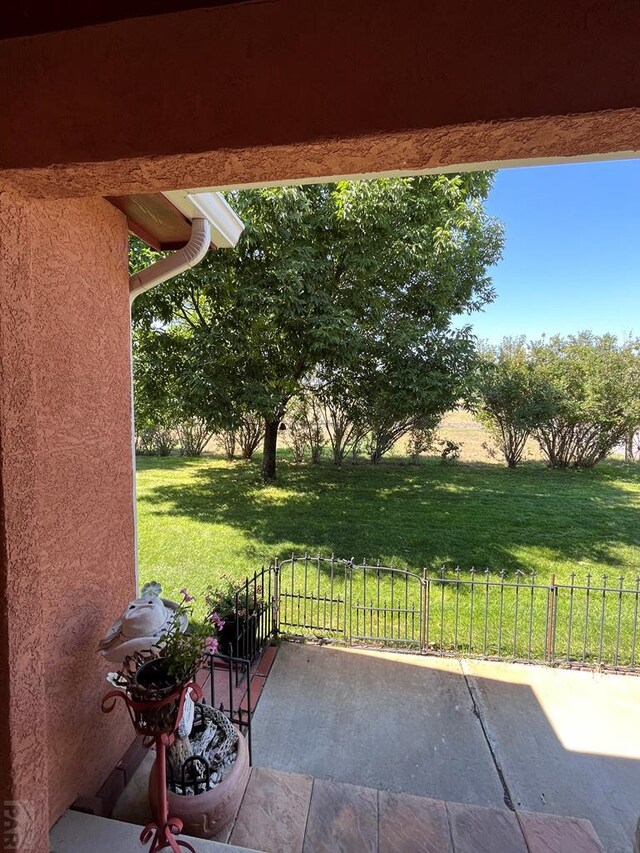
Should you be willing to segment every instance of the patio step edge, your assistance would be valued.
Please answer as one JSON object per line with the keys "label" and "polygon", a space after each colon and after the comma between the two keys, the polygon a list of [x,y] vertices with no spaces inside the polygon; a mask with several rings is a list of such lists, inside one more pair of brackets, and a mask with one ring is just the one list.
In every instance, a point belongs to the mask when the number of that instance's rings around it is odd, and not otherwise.
{"label": "patio step edge", "polygon": [[404,792],[395,792],[266,767],[254,767],[247,790],[236,819],[231,839],[240,843],[257,843],[265,853],[314,853],[340,850],[350,853],[366,850],[381,853],[416,853],[427,850],[442,853],[468,853],[479,850],[477,838],[491,839],[498,846],[480,849],[513,853],[606,853],[592,823],[588,819],[550,813],[441,800]]}
{"label": "patio step edge", "polygon": [[[50,831],[50,853],[112,853],[117,850],[122,852],[147,850],[140,842],[141,826],[70,810],[63,814]],[[231,845],[209,840],[180,835],[179,840],[188,841],[198,853],[265,853],[254,849]]]}

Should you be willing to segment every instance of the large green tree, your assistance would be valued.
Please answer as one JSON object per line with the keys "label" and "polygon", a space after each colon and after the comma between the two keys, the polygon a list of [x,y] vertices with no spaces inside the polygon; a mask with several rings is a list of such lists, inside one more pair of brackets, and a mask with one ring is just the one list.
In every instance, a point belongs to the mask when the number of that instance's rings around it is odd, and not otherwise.
{"label": "large green tree", "polygon": [[[263,416],[265,425],[263,473],[267,480],[275,477],[278,428],[289,401],[312,374],[352,371],[364,387],[363,364],[392,380],[391,362],[396,362],[395,378],[408,377],[402,396],[405,401],[420,370],[408,371],[409,354],[426,374],[435,361],[452,366],[469,350],[467,336],[449,332],[451,315],[477,309],[494,297],[488,268],[499,259],[502,243],[502,226],[486,215],[483,206],[493,180],[490,173],[462,174],[352,182],[234,192],[227,197],[247,226],[236,250],[211,252],[201,265],[137,299],[134,310],[135,325],[147,331],[143,344],[152,350],[161,337],[186,336],[189,342],[188,369],[183,369],[178,381],[201,414],[233,426],[247,410]],[[440,385],[444,406],[452,394],[440,375],[434,386]],[[386,398],[393,400],[393,381],[387,382]]]}

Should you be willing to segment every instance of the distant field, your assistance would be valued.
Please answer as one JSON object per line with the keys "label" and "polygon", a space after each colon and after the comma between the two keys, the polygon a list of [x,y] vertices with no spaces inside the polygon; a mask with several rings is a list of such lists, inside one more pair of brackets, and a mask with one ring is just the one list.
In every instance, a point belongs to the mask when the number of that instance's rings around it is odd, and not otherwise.
{"label": "distant field", "polygon": [[[482,462],[504,464],[502,457],[493,445],[488,431],[473,416],[470,412],[460,409],[448,413],[443,417],[435,440],[453,440],[461,445],[460,462]],[[543,457],[536,442],[532,439],[528,441],[525,451],[524,461],[541,461]],[[389,458],[406,456],[407,439],[402,439],[389,454]],[[222,454],[222,445],[215,437],[208,446],[208,452]],[[285,429],[281,435],[281,443],[284,448],[288,446],[287,433]],[[624,456],[623,449],[613,454],[613,458],[620,458]],[[438,455],[436,448],[426,455]],[[327,446],[325,455],[329,455],[331,449]]]}
{"label": "distant field", "polygon": [[[464,410],[456,410],[446,414],[441,421],[436,440],[452,440],[461,444],[461,450],[460,461],[496,462],[500,464],[502,460],[499,454],[491,454],[488,449],[491,445],[491,439],[486,429],[474,419],[472,414]],[[542,458],[537,444],[532,440],[528,443],[525,453],[525,459],[532,461],[538,460]],[[395,447],[390,456],[406,456],[406,439],[402,439]],[[207,449],[214,453],[222,453],[222,447],[220,442],[214,438]],[[281,432],[281,443],[284,447],[288,446],[287,430]],[[329,454],[330,450],[328,445],[324,453]],[[431,454],[438,453],[436,448]]]}
{"label": "distant field", "polygon": [[[473,461],[504,463],[500,454],[495,448],[493,454],[489,452],[493,445],[488,431],[468,411],[456,410],[445,415],[441,422],[438,432],[438,438],[451,440],[461,444],[460,462],[475,462]],[[543,459],[536,441],[529,440],[525,450],[525,461],[534,461]]]}
{"label": "distant field", "polygon": [[[454,440],[462,445],[460,461],[466,461],[495,462],[499,464],[504,464],[503,458],[495,447],[493,453],[488,451],[493,445],[488,431],[473,416],[470,412],[463,410],[456,410],[446,414],[442,420],[438,432],[438,438]],[[531,438],[526,444],[523,461],[540,461],[544,459],[536,442]],[[612,455],[612,459],[624,459],[624,447],[619,447]],[[404,446],[397,447],[397,452],[404,452]]]}

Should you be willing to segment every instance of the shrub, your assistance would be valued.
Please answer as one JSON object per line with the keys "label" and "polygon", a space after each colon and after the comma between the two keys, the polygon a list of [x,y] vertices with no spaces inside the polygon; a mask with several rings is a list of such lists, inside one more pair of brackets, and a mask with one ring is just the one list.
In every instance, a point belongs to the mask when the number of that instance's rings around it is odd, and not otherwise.
{"label": "shrub", "polygon": [[297,464],[303,463],[307,445],[307,434],[306,429],[303,423],[292,416],[289,423],[287,442],[292,450],[294,462]]}
{"label": "shrub", "polygon": [[544,385],[546,397],[546,413],[533,430],[533,434],[550,466],[556,468],[577,467],[590,468],[603,459],[618,445],[623,443],[631,428],[638,423],[640,412],[640,359],[638,342],[629,339],[619,344],[613,335],[596,336],[589,332],[583,332],[579,336],[557,337],[531,345],[534,368],[539,382]]}
{"label": "shrub", "polygon": [[433,446],[434,440],[434,430],[428,428],[414,427],[409,434],[407,446],[407,451],[412,463],[417,464],[421,455],[427,452]]}
{"label": "shrub", "polygon": [[219,436],[223,446],[226,458],[232,461],[235,457],[237,441],[237,434],[235,429],[228,429],[221,432]]}
{"label": "shrub", "polygon": [[479,419],[489,430],[492,438],[503,454],[509,467],[515,467],[521,459],[529,436],[535,438],[550,467],[563,468],[571,466],[589,468],[608,455],[618,444],[622,444],[632,428],[640,421],[640,359],[638,342],[629,339],[619,344],[613,335],[596,336],[588,331],[575,336],[563,337],[556,336],[533,343],[526,343],[524,338],[504,339],[500,346],[484,349],[482,365],[476,376],[475,389],[470,404]]}
{"label": "shrub", "polygon": [[444,464],[456,461],[459,457],[463,444],[450,440],[443,440],[437,443],[442,447],[441,455],[441,460]]}
{"label": "shrub", "polygon": [[180,447],[181,455],[188,457],[200,457],[214,433],[212,426],[204,419],[196,417],[192,417],[182,421],[177,425],[176,429]]}
{"label": "shrub", "polygon": [[368,430],[363,411],[363,401],[359,399],[353,376],[346,370],[332,370],[321,373],[316,379],[316,387],[314,391],[322,414],[322,422],[328,438],[334,465],[341,465],[349,454],[355,463],[359,448]]}
{"label": "shrub", "polygon": [[524,338],[505,338],[499,346],[484,348],[480,368],[477,373],[471,406],[476,416],[489,432],[492,440],[504,457],[508,467],[513,468],[521,461],[527,441],[535,428],[547,412],[547,396],[545,386],[535,372],[530,350]]}
{"label": "shrub", "polygon": [[288,409],[289,435],[289,441],[296,462],[303,461],[306,449],[309,449],[312,464],[319,464],[326,442],[321,406],[315,394],[311,391],[307,390],[290,402]]}
{"label": "shrub", "polygon": [[164,457],[169,456],[171,452],[177,445],[177,434],[173,428],[157,424],[153,425],[147,424],[136,431],[136,439],[135,443],[137,452],[143,455],[154,455]]}
{"label": "shrub", "polygon": [[241,419],[237,431],[237,439],[240,447],[242,458],[247,460],[251,459],[253,454],[264,437],[264,419],[259,416],[252,413],[245,413]]}

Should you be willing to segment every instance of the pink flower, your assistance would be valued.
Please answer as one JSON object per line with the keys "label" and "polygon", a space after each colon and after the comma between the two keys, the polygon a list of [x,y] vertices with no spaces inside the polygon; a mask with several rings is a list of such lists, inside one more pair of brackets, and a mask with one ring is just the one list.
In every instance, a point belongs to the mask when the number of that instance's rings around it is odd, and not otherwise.
{"label": "pink flower", "polygon": [[183,597],[183,602],[185,603],[196,600],[195,599],[195,598],[189,594],[188,590],[186,588],[182,588],[180,591]]}
{"label": "pink flower", "polygon": [[225,622],[220,616],[217,612],[213,612],[211,619],[217,631],[220,632],[224,628]]}
{"label": "pink flower", "polygon": [[205,651],[210,654],[215,654],[218,648],[218,642],[217,638],[213,637],[206,637],[204,643]]}

